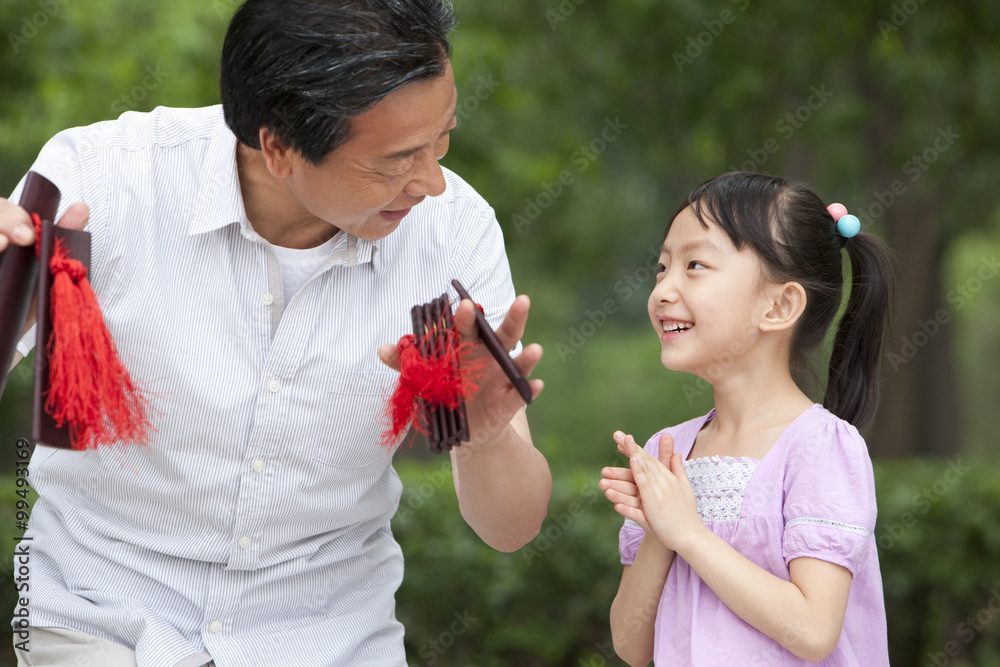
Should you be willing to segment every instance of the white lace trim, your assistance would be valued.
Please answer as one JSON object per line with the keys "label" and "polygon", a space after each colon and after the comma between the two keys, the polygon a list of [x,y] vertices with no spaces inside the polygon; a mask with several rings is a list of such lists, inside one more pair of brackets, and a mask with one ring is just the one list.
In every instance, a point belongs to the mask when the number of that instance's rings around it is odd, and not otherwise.
{"label": "white lace trim", "polygon": [[785,531],[797,525],[810,525],[838,529],[857,533],[866,537],[874,537],[872,531],[866,526],[819,518],[811,517],[799,517],[789,521],[785,525]]}
{"label": "white lace trim", "polygon": [[760,461],[746,457],[723,457],[715,456],[685,461],[684,465],[696,497],[700,517],[704,523],[735,521],[739,519],[743,498],[747,485]]}

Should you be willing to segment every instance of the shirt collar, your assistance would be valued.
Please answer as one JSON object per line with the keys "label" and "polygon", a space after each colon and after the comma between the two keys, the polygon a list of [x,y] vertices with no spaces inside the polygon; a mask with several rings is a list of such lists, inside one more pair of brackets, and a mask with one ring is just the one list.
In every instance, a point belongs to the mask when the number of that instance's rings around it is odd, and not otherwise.
{"label": "shirt collar", "polygon": [[[189,235],[193,236],[217,230],[231,224],[238,224],[243,236],[255,242],[265,242],[252,228],[245,212],[239,180],[236,159],[237,139],[226,124],[220,104],[218,119],[210,140],[200,176],[201,186],[195,200],[194,211],[189,227]],[[346,265],[351,266],[370,263],[374,266],[375,243],[348,234]]]}
{"label": "shirt collar", "polygon": [[[189,235],[196,235],[217,230],[230,224],[237,223],[243,225],[247,219],[243,203],[236,166],[236,152],[237,140],[226,124],[222,112],[222,107],[218,106],[219,114],[200,173],[200,187],[195,200],[193,215],[189,224]],[[248,220],[245,227],[249,228]]]}

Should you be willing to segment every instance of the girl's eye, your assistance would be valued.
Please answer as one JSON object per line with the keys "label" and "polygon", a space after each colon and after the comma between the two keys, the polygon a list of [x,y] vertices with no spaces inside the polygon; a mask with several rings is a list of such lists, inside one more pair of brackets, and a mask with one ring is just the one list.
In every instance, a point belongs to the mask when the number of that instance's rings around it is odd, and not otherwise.
{"label": "girl's eye", "polygon": [[693,260],[689,262],[688,267],[689,270],[693,269],[702,268],[706,268],[705,265],[700,262],[696,260]]}
{"label": "girl's eye", "polygon": [[664,264],[661,263],[657,265],[657,273],[662,273],[666,271],[667,270]]}

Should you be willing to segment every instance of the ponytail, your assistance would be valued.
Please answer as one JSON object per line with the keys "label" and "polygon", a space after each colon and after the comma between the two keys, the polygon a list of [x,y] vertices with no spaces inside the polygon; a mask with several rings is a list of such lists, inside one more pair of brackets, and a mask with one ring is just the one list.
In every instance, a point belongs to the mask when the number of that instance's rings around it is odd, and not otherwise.
{"label": "ponytail", "polygon": [[851,287],[848,301],[837,328],[831,353],[826,393],[823,403],[828,410],[861,429],[873,419],[879,399],[878,367],[888,330],[894,295],[894,275],[890,251],[877,237],[864,233],[860,233],[847,241],[845,246],[851,265]]}

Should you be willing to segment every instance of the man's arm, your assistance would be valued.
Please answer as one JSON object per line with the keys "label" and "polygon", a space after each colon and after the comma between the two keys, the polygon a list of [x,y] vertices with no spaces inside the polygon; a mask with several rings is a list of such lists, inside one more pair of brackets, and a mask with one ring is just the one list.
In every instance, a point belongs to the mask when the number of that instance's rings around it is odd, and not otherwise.
{"label": "man's arm", "polygon": [[551,474],[544,456],[533,446],[525,412],[522,408],[515,414],[514,418],[489,441],[465,443],[451,450],[455,488],[463,518],[487,544],[500,551],[509,552],[519,549],[536,536],[546,515],[552,484]]}

